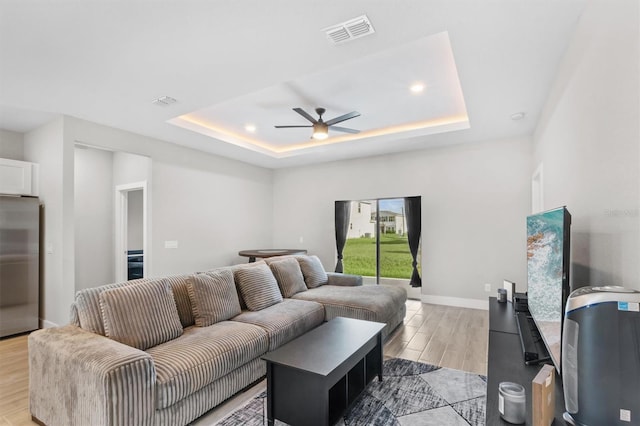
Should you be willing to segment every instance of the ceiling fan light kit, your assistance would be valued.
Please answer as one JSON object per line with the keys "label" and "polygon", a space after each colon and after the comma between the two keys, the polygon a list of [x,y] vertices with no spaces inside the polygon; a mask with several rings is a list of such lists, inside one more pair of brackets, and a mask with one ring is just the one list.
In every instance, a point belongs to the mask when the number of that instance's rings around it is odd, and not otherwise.
{"label": "ceiling fan light kit", "polygon": [[353,118],[360,116],[359,112],[355,111],[339,116],[325,122],[322,117],[326,110],[320,107],[316,108],[315,112],[319,115],[317,120],[301,108],[294,108],[292,109],[313,124],[311,125],[276,125],[275,128],[299,128],[303,127],[308,128],[313,128],[312,138],[316,140],[323,140],[328,138],[328,128],[333,126],[333,130],[334,130],[346,133],[356,134],[360,131],[358,130],[336,126],[334,125]]}
{"label": "ceiling fan light kit", "polygon": [[313,125],[313,131],[312,138],[318,140],[323,140],[328,138],[328,127],[326,124],[322,123],[317,123]]}

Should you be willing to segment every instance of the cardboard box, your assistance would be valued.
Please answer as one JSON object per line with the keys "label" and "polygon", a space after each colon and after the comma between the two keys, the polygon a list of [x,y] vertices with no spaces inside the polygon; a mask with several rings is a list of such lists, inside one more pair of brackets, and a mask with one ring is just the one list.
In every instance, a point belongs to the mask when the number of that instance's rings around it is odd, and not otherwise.
{"label": "cardboard box", "polygon": [[532,381],[532,422],[533,426],[550,426],[554,420],[555,410],[555,368],[551,365],[544,365]]}

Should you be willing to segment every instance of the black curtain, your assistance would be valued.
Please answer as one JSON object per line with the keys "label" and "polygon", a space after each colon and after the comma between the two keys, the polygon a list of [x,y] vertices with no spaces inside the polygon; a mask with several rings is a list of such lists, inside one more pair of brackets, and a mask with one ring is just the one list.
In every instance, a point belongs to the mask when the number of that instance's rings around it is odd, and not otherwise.
{"label": "black curtain", "polygon": [[405,217],[407,225],[407,234],[409,247],[413,258],[412,267],[413,265],[413,270],[410,285],[413,287],[421,287],[422,285],[421,279],[417,267],[417,258],[421,234],[421,196],[417,196],[413,197],[404,197],[405,213]]}
{"label": "black curtain", "polygon": [[343,256],[343,252],[349,227],[351,201],[335,201],[335,231],[337,254],[337,262],[335,272],[339,273],[343,273],[343,266],[342,262]]}

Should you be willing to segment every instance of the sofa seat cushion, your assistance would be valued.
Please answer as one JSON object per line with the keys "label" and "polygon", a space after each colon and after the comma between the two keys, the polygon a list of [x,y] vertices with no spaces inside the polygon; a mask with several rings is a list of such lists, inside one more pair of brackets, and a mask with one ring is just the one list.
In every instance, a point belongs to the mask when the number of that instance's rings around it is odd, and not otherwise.
{"label": "sofa seat cushion", "polygon": [[403,308],[407,298],[406,292],[403,288],[381,285],[349,287],[325,285],[292,296],[293,299],[315,301],[323,304],[325,309],[325,322],[339,316],[372,321],[385,322]]}
{"label": "sofa seat cushion", "polygon": [[314,328],[323,322],[325,314],[323,306],[318,303],[302,300],[286,299],[282,302],[271,306],[258,312],[246,311],[231,319],[234,321],[253,324],[265,329],[269,337],[269,351],[273,350],[301,335]]}
{"label": "sofa seat cushion", "polygon": [[184,330],[183,336],[147,350],[153,359],[156,369],[157,380],[156,385],[156,409],[165,408],[190,395],[253,359],[266,353],[268,348],[268,336],[264,329],[254,325],[231,321],[223,321],[207,327],[190,327]]}

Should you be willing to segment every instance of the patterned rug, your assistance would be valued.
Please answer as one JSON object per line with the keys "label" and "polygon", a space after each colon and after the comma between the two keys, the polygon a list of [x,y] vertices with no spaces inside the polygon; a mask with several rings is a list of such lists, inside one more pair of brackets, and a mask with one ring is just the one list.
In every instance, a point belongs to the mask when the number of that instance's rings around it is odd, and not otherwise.
{"label": "patterned rug", "polygon": [[[338,425],[351,426],[387,425],[454,426],[485,426],[486,380],[484,376],[401,359],[394,358],[384,361],[383,370],[383,382],[374,379],[346,413]],[[261,426],[266,424],[266,392],[262,392],[243,407],[237,410],[217,424],[223,426]],[[276,420],[276,426],[285,424]]]}

